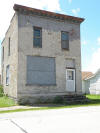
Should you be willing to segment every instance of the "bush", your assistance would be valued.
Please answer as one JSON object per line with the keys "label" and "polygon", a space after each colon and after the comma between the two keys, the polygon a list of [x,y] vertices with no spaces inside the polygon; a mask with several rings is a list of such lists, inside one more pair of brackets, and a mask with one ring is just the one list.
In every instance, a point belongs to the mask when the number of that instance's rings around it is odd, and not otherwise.
{"label": "bush", "polygon": [[60,96],[56,96],[54,99],[53,103],[57,104],[61,104],[64,103],[64,99]]}
{"label": "bush", "polygon": [[4,94],[3,87],[4,86],[0,85],[0,96],[1,98]]}

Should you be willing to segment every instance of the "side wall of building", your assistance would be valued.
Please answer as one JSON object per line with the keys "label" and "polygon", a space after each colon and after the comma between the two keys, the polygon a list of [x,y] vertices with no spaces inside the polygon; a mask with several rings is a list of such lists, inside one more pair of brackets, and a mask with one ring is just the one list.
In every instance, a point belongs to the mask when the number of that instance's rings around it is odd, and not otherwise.
{"label": "side wall of building", "polygon": [[[81,78],[81,57],[80,38],[80,24],[68,22],[69,21],[64,21],[56,20],[48,18],[36,16],[31,16],[19,14],[18,19],[18,32],[18,59],[18,95],[19,99],[23,97],[29,97],[38,96],[45,95],[43,96],[58,94],[66,94],[68,93],[66,87],[66,74],[67,60],[74,60],[75,64],[76,76],[76,93],[81,93],[82,91]],[[33,56],[53,57],[55,58],[56,66],[56,85],[47,86],[31,85],[26,85],[27,60],[27,56],[30,56],[28,55]],[[40,27],[42,28],[42,48],[34,48],[33,45],[33,26]],[[61,49],[61,31],[68,31],[70,35],[69,38],[69,51]]]}
{"label": "side wall of building", "polygon": [[[5,35],[5,37],[2,43],[2,57],[3,59],[3,46],[4,48],[4,60],[2,59],[2,82],[4,90],[4,93],[9,96],[15,98],[17,98],[17,74],[18,70],[17,72],[18,60],[18,17],[16,13],[15,13],[12,19],[8,30]],[[6,68],[8,64],[9,66],[9,85],[6,85]],[[9,41],[9,37],[10,39],[10,55],[8,55]]]}
{"label": "side wall of building", "polygon": [[89,87],[90,94],[100,94],[100,72],[98,72],[94,77],[90,79],[90,89]]}
{"label": "side wall of building", "polygon": [[82,80],[82,92],[84,95],[86,91],[85,90],[85,82],[86,81]]}
{"label": "side wall of building", "polygon": [[90,80],[82,80],[82,93],[85,94],[89,94],[90,92],[89,87],[90,89]]}

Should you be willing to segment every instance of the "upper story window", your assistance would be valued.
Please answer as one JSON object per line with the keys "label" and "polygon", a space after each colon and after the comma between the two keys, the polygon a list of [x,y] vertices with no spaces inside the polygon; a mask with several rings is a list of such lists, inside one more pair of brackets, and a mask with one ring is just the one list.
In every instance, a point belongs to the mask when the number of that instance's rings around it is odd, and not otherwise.
{"label": "upper story window", "polygon": [[10,44],[11,40],[9,36],[8,48],[8,56],[10,56]]}
{"label": "upper story window", "polygon": [[65,31],[62,31],[61,34],[61,45],[62,49],[66,49],[69,50],[69,33]]}
{"label": "upper story window", "polygon": [[4,46],[2,49],[2,61],[4,61]]}
{"label": "upper story window", "polygon": [[36,47],[42,48],[42,28],[36,27],[34,27],[33,30],[33,46]]}
{"label": "upper story window", "polygon": [[8,65],[7,64],[6,71],[6,85],[9,85],[9,70],[10,66]]}

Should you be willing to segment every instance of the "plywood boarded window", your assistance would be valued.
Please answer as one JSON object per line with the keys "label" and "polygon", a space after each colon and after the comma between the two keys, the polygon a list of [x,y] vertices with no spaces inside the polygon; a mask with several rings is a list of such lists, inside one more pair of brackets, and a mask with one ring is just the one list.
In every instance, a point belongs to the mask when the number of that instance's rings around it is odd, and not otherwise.
{"label": "plywood boarded window", "polygon": [[32,85],[55,85],[56,83],[56,79],[55,64],[55,58],[44,57],[32,56],[27,56],[27,84]]}
{"label": "plywood boarded window", "polygon": [[61,34],[61,45],[62,49],[70,50],[69,49],[69,33],[65,31],[62,31]]}

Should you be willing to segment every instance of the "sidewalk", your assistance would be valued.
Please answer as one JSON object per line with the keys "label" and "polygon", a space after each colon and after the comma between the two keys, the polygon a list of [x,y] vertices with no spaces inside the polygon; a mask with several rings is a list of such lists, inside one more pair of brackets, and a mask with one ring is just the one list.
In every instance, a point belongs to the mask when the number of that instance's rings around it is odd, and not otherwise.
{"label": "sidewalk", "polygon": [[8,107],[0,108],[0,112],[1,111],[13,110],[20,109],[29,109],[34,108],[39,108],[37,107],[24,106],[11,106],[13,107]]}

